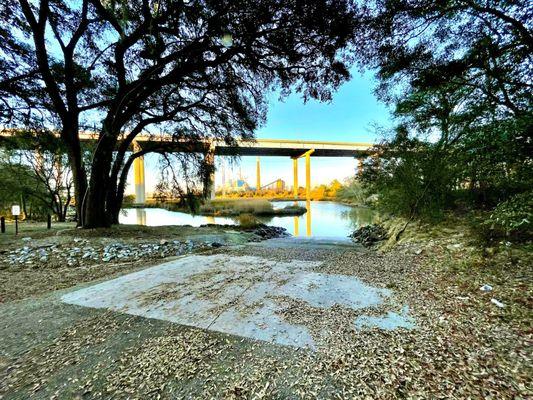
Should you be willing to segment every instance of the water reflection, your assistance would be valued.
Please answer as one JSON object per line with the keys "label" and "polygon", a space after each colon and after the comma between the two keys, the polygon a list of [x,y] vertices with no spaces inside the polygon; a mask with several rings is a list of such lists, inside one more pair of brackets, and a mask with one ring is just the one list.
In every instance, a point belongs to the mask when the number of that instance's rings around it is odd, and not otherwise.
{"label": "water reflection", "polygon": [[159,208],[128,208],[123,209],[119,217],[119,222],[122,224],[133,224],[153,226],[174,225],[188,225],[196,227],[201,225],[210,224],[222,224],[235,225],[236,223],[233,219],[224,217],[219,217],[197,216],[186,213],[166,210]]}
{"label": "water reflection", "polygon": [[[371,209],[366,208],[352,207],[334,202],[302,201],[298,202],[273,202],[274,208],[282,208],[288,205],[295,205],[306,207],[307,211],[304,215],[296,217],[263,217],[259,219],[266,224],[283,227],[291,234],[296,237],[312,237],[316,238],[320,237],[333,238],[345,238],[354,230],[361,226],[374,222],[375,214]],[[304,227],[305,231],[299,227]]]}
{"label": "water reflection", "polygon": [[136,209],[137,224],[140,225],[146,225],[146,213],[145,209],[137,208],[139,209]]}
{"label": "water reflection", "polygon": [[[311,237],[346,238],[351,232],[359,227],[374,222],[375,215],[369,208],[352,207],[333,202],[299,201],[301,202],[273,202],[274,208],[280,208],[294,204],[305,207],[308,211],[300,216],[258,217],[261,222],[271,225],[283,227],[292,235],[296,237]],[[154,226],[169,225],[185,225],[198,226],[206,224],[225,224],[234,225],[238,223],[235,219],[228,217],[218,217],[196,216],[181,212],[177,212],[156,208],[123,209],[119,221],[124,224],[134,224]]]}

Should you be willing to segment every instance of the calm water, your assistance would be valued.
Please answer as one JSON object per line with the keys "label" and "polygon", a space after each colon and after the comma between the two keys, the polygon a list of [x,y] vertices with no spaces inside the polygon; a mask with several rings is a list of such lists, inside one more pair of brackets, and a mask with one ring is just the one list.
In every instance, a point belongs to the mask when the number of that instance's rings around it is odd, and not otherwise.
{"label": "calm water", "polygon": [[[286,228],[289,233],[296,237],[331,238],[346,238],[353,230],[362,225],[372,223],[375,216],[373,212],[367,208],[353,207],[333,202],[306,201],[292,202],[273,202],[274,208],[282,208],[290,204],[297,204],[307,208],[307,213],[298,217],[287,216],[283,217],[260,217],[261,221],[269,225]],[[123,210],[120,219],[120,223],[127,224],[137,224],[153,226],[170,225],[184,225],[199,226],[205,224],[236,224],[234,219],[226,217],[216,217],[194,216],[186,213],[169,211],[164,209],[154,208],[132,208]]]}

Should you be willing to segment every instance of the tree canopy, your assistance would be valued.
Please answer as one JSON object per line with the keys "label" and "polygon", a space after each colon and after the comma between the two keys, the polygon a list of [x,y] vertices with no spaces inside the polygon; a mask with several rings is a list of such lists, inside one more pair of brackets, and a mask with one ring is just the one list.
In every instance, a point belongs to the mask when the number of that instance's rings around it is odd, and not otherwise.
{"label": "tree canopy", "polygon": [[474,202],[489,207],[531,187],[533,176],[531,168],[533,114],[532,101],[533,8],[527,1],[480,1],[476,0],[420,1],[373,1],[366,13],[366,41],[361,53],[367,64],[377,69],[377,95],[393,108],[397,125],[382,149],[381,172],[376,164],[366,176],[367,180],[377,183],[382,189],[391,209],[398,211],[397,205],[408,214],[424,208],[438,210],[453,204],[452,193],[467,189]]}
{"label": "tree canopy", "polygon": [[[76,200],[84,226],[100,226],[116,222],[129,166],[134,158],[156,148],[128,155],[133,141],[140,132],[164,132],[179,138],[221,138],[230,141],[237,137],[249,138],[265,117],[265,94],[275,86],[282,87],[282,94],[294,89],[306,98],[329,99],[333,90],[348,77],[349,50],[356,21],[355,9],[349,1],[263,1],[259,0],[217,1],[148,0],[128,1],[10,1],[3,3],[1,11],[7,23],[1,32],[6,39],[1,45],[4,55],[1,90],[4,100],[0,114],[6,122],[14,124],[22,120],[49,124],[55,122],[67,147],[76,187]],[[87,179],[81,153],[78,131],[94,127],[99,134]]]}

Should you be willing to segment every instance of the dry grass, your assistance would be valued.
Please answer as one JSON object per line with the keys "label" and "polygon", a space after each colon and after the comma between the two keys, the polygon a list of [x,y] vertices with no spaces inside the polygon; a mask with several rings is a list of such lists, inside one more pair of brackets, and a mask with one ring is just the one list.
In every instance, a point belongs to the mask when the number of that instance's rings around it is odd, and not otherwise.
{"label": "dry grass", "polygon": [[260,223],[259,222],[252,214],[244,213],[245,214],[240,214],[238,218],[239,224],[241,227],[246,228],[251,228],[256,226]]}
{"label": "dry grass", "polygon": [[201,213],[219,213],[248,214],[255,214],[268,213],[273,211],[273,206],[269,201],[262,199],[249,200],[231,199],[225,199],[223,200],[214,200],[204,205],[200,209]]}

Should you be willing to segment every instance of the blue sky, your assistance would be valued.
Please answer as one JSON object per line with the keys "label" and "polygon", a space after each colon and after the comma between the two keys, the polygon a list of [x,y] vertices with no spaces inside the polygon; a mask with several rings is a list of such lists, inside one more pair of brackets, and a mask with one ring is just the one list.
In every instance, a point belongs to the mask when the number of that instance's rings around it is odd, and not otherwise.
{"label": "blue sky", "polygon": [[[377,141],[372,128],[373,124],[391,126],[390,112],[373,94],[375,83],[371,73],[362,75],[356,71],[352,71],[352,79],[346,83],[334,94],[332,102],[326,103],[311,101],[304,103],[299,95],[293,94],[280,102],[276,93],[270,94],[267,123],[257,131],[257,138],[266,138],[308,140],[371,142]],[[346,158],[312,158],[312,184],[316,185],[329,182],[334,179],[342,180],[354,174],[356,164],[355,160]],[[279,178],[286,180],[287,184],[292,186],[292,162],[289,158],[275,157],[261,157],[261,182],[265,184]],[[157,180],[157,156],[148,156],[145,160],[147,192],[151,192]],[[251,185],[255,186],[256,157],[241,157],[240,164],[243,176]],[[299,182],[304,183],[304,163],[301,159],[299,171]],[[216,186],[221,183],[221,175],[219,172],[216,176]],[[234,169],[235,176],[237,176],[239,168]],[[132,184],[130,184],[128,192],[132,192]],[[217,156],[217,164],[221,161]]]}

